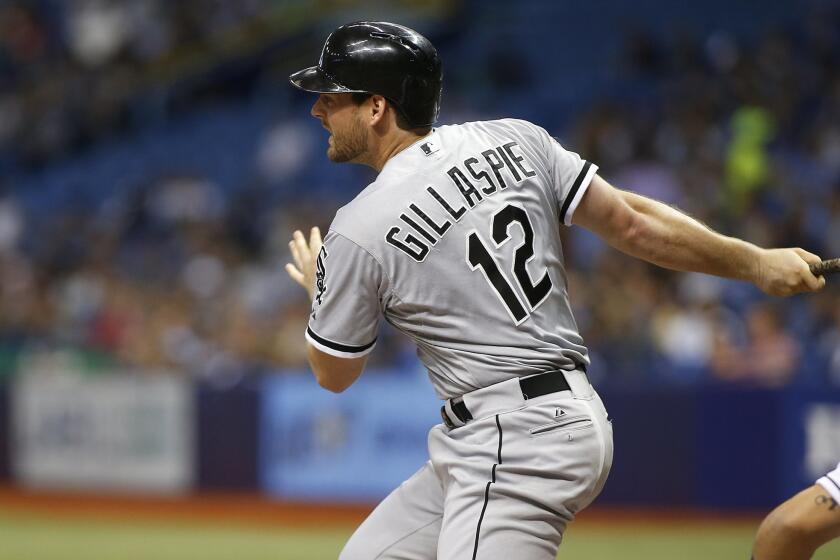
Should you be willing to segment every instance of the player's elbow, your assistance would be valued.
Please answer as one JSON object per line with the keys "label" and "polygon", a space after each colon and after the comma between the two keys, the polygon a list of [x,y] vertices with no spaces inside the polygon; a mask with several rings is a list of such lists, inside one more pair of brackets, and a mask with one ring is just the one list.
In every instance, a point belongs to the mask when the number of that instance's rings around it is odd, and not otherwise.
{"label": "player's elbow", "polygon": [[354,358],[340,358],[332,356],[318,350],[310,345],[308,349],[308,359],[317,383],[323,388],[334,393],[341,393],[351,386],[360,375],[364,367],[366,357]]}
{"label": "player's elbow", "polygon": [[777,509],[772,512],[762,523],[758,531],[757,540],[761,540],[771,538],[781,538],[784,540],[800,540],[807,533],[802,525],[795,516],[790,515],[782,510]]}
{"label": "player's elbow", "polygon": [[329,373],[317,370],[313,366],[313,372],[319,386],[333,393],[342,393],[352,384],[352,380],[348,383],[346,379],[342,379],[334,375],[330,375]]}
{"label": "player's elbow", "polygon": [[352,380],[348,381],[347,377],[341,372],[330,368],[325,364],[321,363],[317,360],[310,359],[310,367],[319,386],[333,393],[340,393],[346,390],[352,384]]}
{"label": "player's elbow", "polygon": [[813,552],[821,544],[817,534],[813,532],[802,518],[792,512],[789,508],[779,507],[770,513],[762,522],[757,532],[754,546],[755,558],[759,560],[772,551],[782,551],[791,546],[808,549]]}

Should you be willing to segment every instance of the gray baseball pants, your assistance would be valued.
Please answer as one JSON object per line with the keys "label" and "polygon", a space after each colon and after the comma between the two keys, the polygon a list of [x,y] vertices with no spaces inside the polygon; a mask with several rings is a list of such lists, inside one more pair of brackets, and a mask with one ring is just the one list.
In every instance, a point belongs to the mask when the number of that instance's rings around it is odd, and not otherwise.
{"label": "gray baseball pants", "polygon": [[464,395],[464,401],[475,419],[453,430],[440,423],[428,433],[429,462],[382,501],[351,537],[341,554],[339,560],[555,560],[567,524],[600,493],[611,467],[613,451],[612,428],[603,404],[582,372],[565,372],[571,390],[552,393],[525,401],[516,378]]}

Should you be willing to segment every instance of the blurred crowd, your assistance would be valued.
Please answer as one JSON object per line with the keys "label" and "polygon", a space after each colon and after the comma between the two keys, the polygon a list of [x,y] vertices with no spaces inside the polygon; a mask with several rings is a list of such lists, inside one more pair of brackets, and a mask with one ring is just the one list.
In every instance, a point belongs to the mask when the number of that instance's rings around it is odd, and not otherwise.
{"label": "blurred crowd", "polygon": [[38,167],[62,157],[71,156],[108,136],[135,129],[149,112],[146,106],[164,103],[161,97],[171,94],[166,85],[207,60],[207,52],[219,57],[231,50],[240,38],[249,34],[256,42],[278,3],[267,0],[169,2],[162,0],[11,0],[0,3],[0,148],[8,158],[3,163]]}
{"label": "blurred crowd", "polygon": [[[104,371],[122,367],[186,371],[207,377],[306,367],[303,333],[309,309],[304,293],[286,277],[287,241],[293,229],[328,224],[336,208],[372,177],[365,170],[329,171],[319,137],[303,124],[307,107],[293,97],[263,126],[239,183],[231,187],[197,168],[159,171],[127,188],[112,186],[95,199],[44,210],[8,180],[0,204],[0,376],[33,369]],[[788,28],[771,29],[749,39],[723,33],[671,36],[640,29],[629,32],[613,71],[620,88],[596,92],[557,134],[567,146],[602,167],[600,173],[612,183],[676,205],[717,230],[766,246],[801,246],[824,257],[840,256],[840,20],[837,12],[823,12]],[[771,301],[746,284],[691,274],[675,274],[620,255],[577,227],[565,231],[571,295],[578,323],[592,354],[592,375],[598,383],[678,383],[733,382],[775,387],[795,383],[840,386],[840,289],[831,286],[818,295]],[[274,2],[51,1],[3,3],[0,15],[0,162],[21,176],[56,166],[73,154],[144,128],[136,108],[156,103],[156,88],[148,88],[176,53],[205,52],[213,37],[264,21]],[[384,324],[373,365],[416,369],[412,345]],[[480,116],[463,101],[486,84],[461,81],[447,88],[443,102],[449,122]],[[296,196],[282,196],[276,187],[303,182],[312,190],[288,188]],[[504,105],[481,107],[487,115],[500,114],[511,108],[508,95]],[[516,71],[522,84],[535,81],[525,64]],[[490,82],[501,72],[487,56]],[[448,36],[445,49],[458,50],[458,41]],[[177,120],[179,104],[168,105]]]}
{"label": "blurred crowd", "polygon": [[[622,68],[625,73],[622,94],[594,103],[577,126],[575,147],[602,166],[601,172],[616,185],[645,194],[681,208],[715,229],[765,247],[798,246],[829,259],[840,252],[840,22],[836,11],[805,18],[797,26],[766,30],[750,43],[722,33],[701,37],[682,36],[670,42],[639,31],[628,36]],[[661,378],[685,382],[708,376],[722,380],[780,387],[793,381],[840,384],[840,292],[831,280],[828,289],[820,295],[772,301],[742,284],[702,276],[665,273],[606,251],[590,239],[581,239],[577,253],[575,283],[585,295],[577,313],[583,320],[585,338],[606,363],[606,371],[649,364]]]}
{"label": "blurred crowd", "polygon": [[[8,374],[22,368],[112,368],[116,363],[148,367],[186,365],[200,356],[220,368],[225,353],[217,353],[176,327],[195,324],[188,309],[194,305],[183,293],[191,290],[207,299],[218,282],[220,259],[205,257],[200,250],[208,244],[219,241],[218,228],[194,219],[195,225],[173,226],[178,232],[167,229],[167,225],[146,223],[146,213],[116,209],[104,224],[82,205],[72,205],[35,221],[32,210],[17,204],[14,179],[22,170],[32,172],[83,152],[110,138],[142,128],[144,118],[155,111],[144,110],[144,106],[162,104],[159,98],[175,90],[172,77],[209,56],[196,54],[223,51],[218,46],[261,16],[267,16],[272,1],[217,2],[212,0],[165,2],[159,0],[15,0],[0,4],[0,164],[7,178],[1,185],[6,194],[0,205],[2,368]],[[190,178],[175,178],[173,188],[159,190],[182,193],[181,203],[199,205],[186,211],[207,216],[216,210],[201,207],[202,184],[190,185]],[[186,258],[183,284],[164,277],[172,273],[168,259]],[[179,210],[168,209],[168,217],[149,209],[148,221],[171,219]],[[216,248],[221,256],[234,259],[241,251],[224,251],[224,240]],[[211,306],[203,306],[203,313],[212,314]],[[220,339],[231,335],[214,332]]]}

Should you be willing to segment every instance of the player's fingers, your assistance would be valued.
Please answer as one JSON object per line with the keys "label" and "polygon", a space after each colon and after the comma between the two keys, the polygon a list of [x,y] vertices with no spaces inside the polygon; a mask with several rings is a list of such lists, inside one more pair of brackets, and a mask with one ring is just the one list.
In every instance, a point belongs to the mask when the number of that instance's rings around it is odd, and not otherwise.
{"label": "player's fingers", "polygon": [[290,263],[285,265],[285,269],[290,277],[299,284],[303,285],[304,276],[295,266]]}
{"label": "player's fingers", "polygon": [[822,289],[825,285],[825,280],[824,276],[816,276],[811,272],[810,268],[806,267],[801,274],[801,278],[803,283],[809,291],[816,291]]}
{"label": "player's fingers", "polygon": [[[810,291],[816,291],[822,289],[825,285],[826,282],[824,276],[816,276],[811,272],[810,267],[803,268],[802,278],[804,283]],[[819,256],[797,247],[793,249],[808,265],[817,264],[823,261]]]}
{"label": "player's fingers", "polygon": [[826,283],[826,278],[822,275],[818,276],[814,276],[809,270],[805,280],[808,287],[811,291],[818,291],[824,287]]}
{"label": "player's fingers", "polygon": [[310,239],[309,243],[312,254],[315,255],[319,253],[322,245],[322,240],[320,230],[317,226],[310,229]]}
{"label": "player's fingers", "polygon": [[300,230],[296,230],[293,235],[293,240],[300,258],[301,264],[303,269],[311,260],[311,253],[305,238],[303,234]]}
{"label": "player's fingers", "polygon": [[292,239],[288,244],[291,254],[296,264],[299,268],[301,266],[300,259],[300,255],[296,243]]}
{"label": "player's fingers", "polygon": [[822,276],[816,277],[809,273],[805,274],[803,279],[805,285],[809,291],[816,291],[821,289],[825,284],[825,278]]}
{"label": "player's fingers", "polygon": [[809,264],[818,264],[823,260],[819,256],[797,247],[793,249],[799,256]]}

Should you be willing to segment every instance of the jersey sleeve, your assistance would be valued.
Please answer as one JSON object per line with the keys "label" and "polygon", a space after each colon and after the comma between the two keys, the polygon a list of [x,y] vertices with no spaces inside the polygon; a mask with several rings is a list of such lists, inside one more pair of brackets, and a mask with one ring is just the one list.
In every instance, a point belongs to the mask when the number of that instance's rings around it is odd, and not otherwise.
{"label": "jersey sleeve", "polygon": [[581,158],[577,153],[567,150],[543,128],[527,121],[512,119],[506,119],[519,133],[526,144],[538,153],[538,157],[544,162],[548,175],[549,187],[552,191],[558,205],[558,213],[561,223],[568,226],[572,224],[572,217],[597,170],[598,166]]}
{"label": "jersey sleeve", "polygon": [[585,192],[588,188],[598,168],[595,164],[582,159],[577,153],[569,151],[562,147],[558,141],[552,137],[548,136],[547,154],[552,183],[559,206],[560,221],[565,225],[569,226],[572,222],[572,217]]}
{"label": "jersey sleeve", "polygon": [[380,309],[380,296],[383,276],[380,264],[365,250],[343,236],[331,230],[327,235],[316,262],[316,283],[309,322],[306,332],[306,340],[316,348],[335,357],[352,358],[363,356],[371,351],[375,345]]}
{"label": "jersey sleeve", "polygon": [[816,481],[816,483],[824,488],[836,502],[840,503],[840,464],[838,464],[837,468]]}

